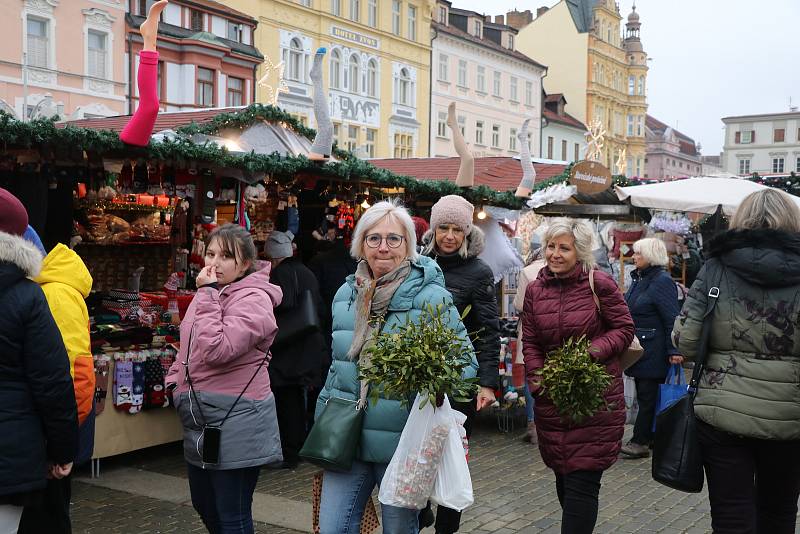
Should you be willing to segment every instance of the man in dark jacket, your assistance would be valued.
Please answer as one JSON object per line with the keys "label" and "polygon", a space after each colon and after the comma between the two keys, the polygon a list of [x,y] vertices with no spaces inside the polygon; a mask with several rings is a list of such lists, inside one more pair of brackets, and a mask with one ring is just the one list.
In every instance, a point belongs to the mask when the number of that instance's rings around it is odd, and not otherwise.
{"label": "man in dark jacket", "polygon": [[69,361],[60,333],[50,312],[46,298],[38,285],[28,278],[38,275],[42,259],[41,253],[22,237],[27,228],[28,216],[22,204],[6,190],[0,188],[0,450],[4,459],[0,464],[0,525],[16,532],[23,506],[39,501],[48,476],[61,478],[69,474],[77,451],[78,437],[77,409],[69,369]]}
{"label": "man in dark jacket", "polygon": [[[306,388],[321,386],[324,380],[323,371],[329,369],[330,361],[322,332],[318,331],[282,346],[274,344],[271,349],[272,357],[269,368],[271,385],[275,398],[284,461],[282,467],[295,468],[299,460],[299,453],[306,436]],[[293,233],[273,231],[265,243],[265,255],[273,263],[269,280],[283,290],[283,301],[275,310],[279,330],[291,314],[299,313],[304,291],[311,291],[317,313],[321,314],[323,305],[315,275],[300,260],[293,257]]]}
{"label": "man in dark jacket", "polygon": [[356,260],[352,258],[343,238],[339,233],[329,249],[315,256],[308,265],[319,283],[320,293],[324,304],[323,329],[326,335],[326,341],[330,345],[331,323],[331,308],[334,296],[349,275],[355,273],[357,265]]}

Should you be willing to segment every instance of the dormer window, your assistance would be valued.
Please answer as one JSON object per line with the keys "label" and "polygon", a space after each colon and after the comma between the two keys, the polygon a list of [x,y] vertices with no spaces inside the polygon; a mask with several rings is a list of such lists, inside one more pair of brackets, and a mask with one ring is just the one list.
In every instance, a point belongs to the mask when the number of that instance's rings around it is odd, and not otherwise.
{"label": "dormer window", "polygon": [[440,24],[447,25],[448,21],[448,18],[447,7],[443,6],[439,6],[438,15],[438,21]]}
{"label": "dormer window", "polygon": [[514,50],[514,37],[513,35],[509,33],[508,38],[508,49],[510,50]]}
{"label": "dormer window", "polygon": [[479,38],[483,37],[482,36],[482,28],[483,26],[481,21],[479,20],[474,20],[473,27],[473,35]]}

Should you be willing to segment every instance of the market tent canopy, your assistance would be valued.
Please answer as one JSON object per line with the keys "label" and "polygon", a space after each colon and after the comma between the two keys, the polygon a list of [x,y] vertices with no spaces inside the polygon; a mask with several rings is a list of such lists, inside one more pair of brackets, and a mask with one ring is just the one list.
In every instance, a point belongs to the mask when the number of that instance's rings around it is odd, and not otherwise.
{"label": "market tent canopy", "polygon": [[[745,179],[697,177],[686,179],[638,186],[616,187],[616,193],[620,200],[629,200],[632,205],[640,207],[673,211],[694,212],[710,214],[715,213],[719,205],[722,205],[723,211],[729,217],[749,194],[769,187]],[[791,197],[800,207],[800,198],[792,196]]]}

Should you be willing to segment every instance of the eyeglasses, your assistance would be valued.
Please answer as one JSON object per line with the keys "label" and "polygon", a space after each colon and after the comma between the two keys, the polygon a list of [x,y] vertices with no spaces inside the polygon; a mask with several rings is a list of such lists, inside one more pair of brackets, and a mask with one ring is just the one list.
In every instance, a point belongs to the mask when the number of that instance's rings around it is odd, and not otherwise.
{"label": "eyeglasses", "polygon": [[397,248],[401,246],[404,240],[404,237],[396,234],[388,234],[385,238],[379,234],[370,234],[365,237],[365,244],[371,248],[378,248],[385,239],[388,248]]}

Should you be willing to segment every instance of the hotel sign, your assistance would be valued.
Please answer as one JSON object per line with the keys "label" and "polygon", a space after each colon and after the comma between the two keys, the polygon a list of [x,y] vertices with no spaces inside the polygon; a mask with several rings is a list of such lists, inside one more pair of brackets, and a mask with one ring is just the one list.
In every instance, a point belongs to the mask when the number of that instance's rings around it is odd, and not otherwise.
{"label": "hotel sign", "polygon": [[368,47],[375,49],[379,49],[379,41],[377,38],[371,37],[335,26],[331,26],[331,32],[332,36]]}

